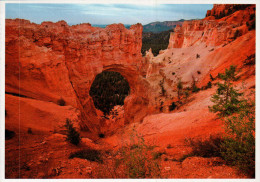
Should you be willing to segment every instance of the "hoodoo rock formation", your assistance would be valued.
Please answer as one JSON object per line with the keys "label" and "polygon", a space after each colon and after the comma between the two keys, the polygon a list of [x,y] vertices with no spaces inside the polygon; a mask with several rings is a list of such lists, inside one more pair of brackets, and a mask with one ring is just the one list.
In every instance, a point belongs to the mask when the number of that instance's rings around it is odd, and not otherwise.
{"label": "hoodoo rock formation", "polygon": [[7,19],[6,24],[6,92],[30,98],[46,101],[57,102],[61,97],[67,103],[77,108],[81,111],[81,127],[96,132],[99,128],[100,124],[96,114],[92,99],[89,95],[89,90],[96,75],[104,71],[115,71],[120,73],[126,78],[129,83],[131,90],[130,96],[125,101],[125,123],[139,121],[147,114],[149,86],[139,73],[139,69],[142,57],[141,55],[142,37],[142,24],[132,25],[129,30],[125,28],[123,24],[113,24],[106,27],[105,29],[93,27],[89,24],[83,24],[72,26],[68,26],[66,22],[62,21],[56,23],[48,22],[44,22],[40,25],[32,23],[26,20],[19,19],[11,20]]}

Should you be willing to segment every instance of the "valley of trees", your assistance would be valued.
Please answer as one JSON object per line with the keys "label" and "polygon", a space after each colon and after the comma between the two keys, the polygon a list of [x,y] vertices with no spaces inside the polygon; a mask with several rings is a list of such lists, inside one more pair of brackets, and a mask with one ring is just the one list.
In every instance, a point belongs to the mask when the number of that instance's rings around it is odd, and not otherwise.
{"label": "valley of trees", "polygon": [[142,55],[145,55],[145,51],[148,51],[151,47],[153,52],[154,56],[158,55],[160,50],[164,50],[167,49],[169,41],[171,31],[172,33],[173,31],[173,29],[165,31],[163,31],[159,33],[147,32],[143,32],[142,41],[142,50],[141,48]]}
{"label": "valley of trees", "polygon": [[124,105],[124,100],[126,96],[130,93],[130,89],[129,85],[127,81],[120,73],[116,72],[109,71],[105,71],[97,75],[94,81],[91,86],[90,91],[90,95],[93,99],[95,107],[100,110],[104,112],[104,115],[107,115],[112,110],[115,105]]}

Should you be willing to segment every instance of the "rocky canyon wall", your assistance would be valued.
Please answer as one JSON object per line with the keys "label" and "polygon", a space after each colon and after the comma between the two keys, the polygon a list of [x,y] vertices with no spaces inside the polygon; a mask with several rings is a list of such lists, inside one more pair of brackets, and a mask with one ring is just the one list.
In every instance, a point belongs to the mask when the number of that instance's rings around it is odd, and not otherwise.
{"label": "rocky canyon wall", "polygon": [[[214,5],[213,9],[209,11],[204,19],[200,20],[184,21],[182,26],[177,26],[171,34],[169,41],[168,49],[161,51],[159,55],[155,57],[148,50],[145,57],[145,62],[148,64],[146,78],[157,92],[153,94],[157,102],[155,105],[166,108],[177,98],[177,84],[180,79],[185,89],[192,88],[193,84],[200,88],[205,88],[208,82],[212,81],[210,75],[216,78],[218,73],[222,73],[231,65],[236,65],[240,72],[239,74],[245,77],[254,76],[255,52],[255,5],[228,5],[223,4],[219,5]],[[163,88],[165,90],[163,95],[162,92]]]}
{"label": "rocky canyon wall", "polygon": [[203,20],[199,20],[185,21],[182,26],[178,25],[171,34],[168,48],[180,48],[189,47],[195,45],[199,45],[204,43],[208,46],[218,46],[224,43],[228,43],[234,40],[237,33],[240,36],[246,34],[248,31],[249,22],[251,22],[254,20],[253,16],[255,16],[255,5],[247,5],[240,7],[236,7],[239,5],[228,5],[224,4],[222,5],[214,5],[213,9],[208,11],[206,16]]}
{"label": "rocky canyon wall", "polygon": [[142,57],[141,55],[142,37],[142,24],[132,25],[130,29],[126,29],[123,24],[112,24],[103,29],[101,28],[93,27],[89,24],[84,24],[69,26],[64,20],[56,23],[48,22],[44,22],[40,24],[35,24],[26,20],[18,19],[12,20],[6,19],[6,60],[5,64],[6,72],[6,92],[40,100],[55,102],[61,98],[65,100],[67,104],[77,107],[81,111],[82,117],[81,127],[98,133],[100,122],[97,118],[92,99],[89,95],[89,90],[96,75],[106,70],[119,72],[128,80],[131,90],[130,96],[125,100],[126,122],[140,121],[147,113],[146,109],[149,102],[149,85],[139,73],[139,69]]}

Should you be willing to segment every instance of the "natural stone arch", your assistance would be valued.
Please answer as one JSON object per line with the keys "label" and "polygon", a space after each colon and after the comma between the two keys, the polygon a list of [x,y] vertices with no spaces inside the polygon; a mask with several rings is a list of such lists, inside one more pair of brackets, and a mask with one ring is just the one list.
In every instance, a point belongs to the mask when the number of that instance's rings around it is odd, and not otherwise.
{"label": "natural stone arch", "polygon": [[89,90],[96,75],[107,70],[116,71],[120,73],[127,79],[131,89],[131,94],[125,100],[125,113],[126,123],[141,121],[144,116],[148,114],[149,97],[150,88],[148,82],[141,76],[142,62],[141,48],[142,46],[142,24],[131,25],[130,29],[126,29],[123,24],[115,24],[109,25],[105,28],[92,27],[90,24],[84,24],[69,26],[64,20],[56,23],[46,22],[39,24],[32,23],[26,20],[15,19],[17,20],[6,20],[6,92],[20,94],[30,98],[48,101],[57,103],[57,99],[63,98],[67,104],[77,108],[81,111],[81,128],[88,129],[94,132],[98,132],[100,123],[96,116],[93,101],[89,94]]}
{"label": "natural stone arch", "polygon": [[[96,76],[104,71],[112,71],[120,73],[128,82],[130,87],[130,94],[126,97],[124,102],[125,118],[125,124],[128,124],[132,122],[140,122],[148,114],[149,96],[149,83],[142,77],[138,71],[132,68],[128,67],[124,65],[117,64],[113,64],[102,68],[95,72],[90,82],[90,86],[91,86]],[[86,92],[85,99],[82,104],[83,120],[85,119],[84,125],[85,125],[89,128],[95,128],[94,133],[99,131],[100,122],[97,116],[94,104],[92,98],[89,94],[90,87],[87,86]]]}

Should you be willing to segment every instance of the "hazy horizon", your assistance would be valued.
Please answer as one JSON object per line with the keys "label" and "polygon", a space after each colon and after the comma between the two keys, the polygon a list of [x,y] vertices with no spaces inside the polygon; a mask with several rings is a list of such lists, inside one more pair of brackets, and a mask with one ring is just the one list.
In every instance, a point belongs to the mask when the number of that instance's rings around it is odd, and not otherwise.
{"label": "hazy horizon", "polygon": [[56,22],[62,20],[66,21],[69,24],[74,25],[72,24],[89,23],[95,25],[104,25],[116,23],[121,23],[127,25],[135,24],[140,23],[144,25],[152,22],[175,21],[182,19],[188,20],[191,19],[200,19],[205,17],[207,10],[211,10],[214,4],[159,4],[155,5],[123,4],[59,4],[21,3],[6,3],[6,19],[13,19],[18,18],[30,20],[32,22],[36,23],[40,23],[44,21],[49,21]]}

